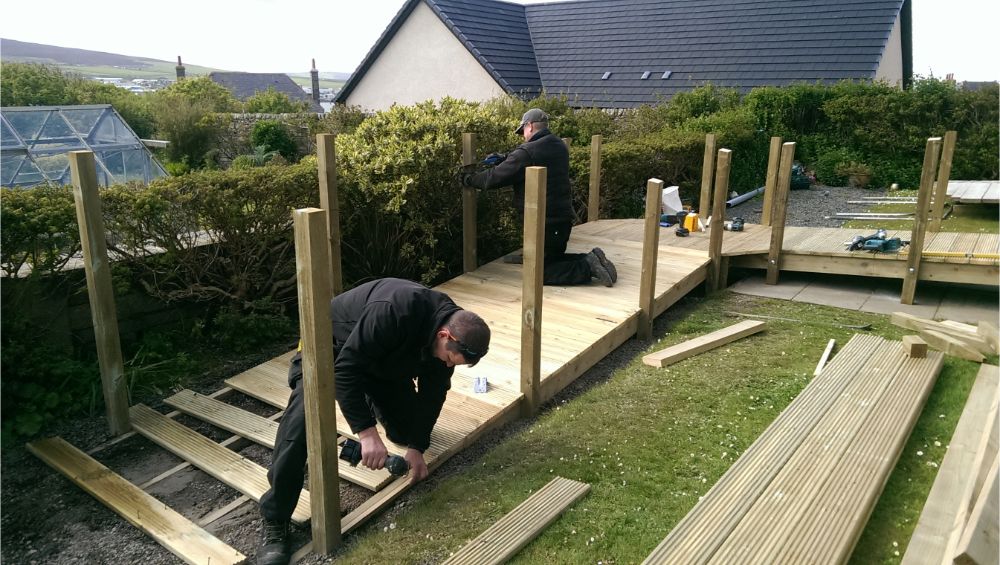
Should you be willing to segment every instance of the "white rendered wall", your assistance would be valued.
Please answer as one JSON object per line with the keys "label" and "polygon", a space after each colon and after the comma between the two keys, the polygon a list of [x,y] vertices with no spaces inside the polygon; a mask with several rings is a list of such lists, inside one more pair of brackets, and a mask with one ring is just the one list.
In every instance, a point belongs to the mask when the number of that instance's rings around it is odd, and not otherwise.
{"label": "white rendered wall", "polygon": [[903,84],[903,61],[901,35],[901,19],[898,15],[891,32],[878,67],[876,71],[875,80],[883,80],[889,84],[902,88]]}
{"label": "white rendered wall", "polygon": [[408,105],[430,99],[437,100],[446,96],[475,101],[483,101],[505,94],[503,89],[424,2],[420,2],[413,11],[347,98],[346,105],[356,105],[368,110],[380,110],[388,108],[394,103]]}

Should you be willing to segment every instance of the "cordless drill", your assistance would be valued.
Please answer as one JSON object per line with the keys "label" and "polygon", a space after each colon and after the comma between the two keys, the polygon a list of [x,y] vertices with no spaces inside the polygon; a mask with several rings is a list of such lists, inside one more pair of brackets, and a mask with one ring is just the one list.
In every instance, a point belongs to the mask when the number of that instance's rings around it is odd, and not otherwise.
{"label": "cordless drill", "polygon": [[[349,463],[352,467],[357,465],[362,459],[361,443],[349,438],[344,441],[339,458]],[[396,455],[387,455],[384,465],[385,469],[391,474],[395,476],[403,476],[407,474],[409,470],[409,465],[403,457]]]}

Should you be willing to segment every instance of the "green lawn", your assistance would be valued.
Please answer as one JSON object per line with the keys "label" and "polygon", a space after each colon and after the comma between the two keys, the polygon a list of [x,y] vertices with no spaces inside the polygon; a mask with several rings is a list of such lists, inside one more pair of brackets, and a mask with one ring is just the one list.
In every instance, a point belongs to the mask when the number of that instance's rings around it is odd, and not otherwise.
{"label": "green lawn", "polygon": [[[943,220],[941,231],[946,232],[977,232],[996,233],[998,229],[998,210],[996,205],[967,205],[956,205],[955,212],[949,215]],[[888,230],[904,230],[911,231],[913,227],[913,220],[853,220],[845,223],[844,227],[862,230],[873,230],[879,228],[884,228]],[[915,204],[878,204],[871,207],[867,212],[882,212],[889,213],[914,212]],[[891,192],[889,196],[911,197],[915,198],[919,195],[917,190],[900,190]]]}
{"label": "green lawn", "polygon": [[[438,563],[557,475],[590,483],[592,491],[515,558],[514,563],[636,563],[644,559],[808,382],[829,338],[842,347],[853,333],[828,324],[873,324],[872,333],[897,340],[903,333],[884,316],[814,305],[744,296],[725,291],[709,298],[689,297],[667,312],[669,326],[626,366],[572,400],[550,408],[474,462],[454,474],[415,489],[409,504],[389,510],[351,536],[337,563]],[[857,548],[855,563],[896,563],[900,560],[979,365],[948,357],[934,390]],[[641,355],[732,324],[740,319],[725,316],[727,309],[797,319],[806,323],[769,321],[768,330],[662,369],[642,365]]]}

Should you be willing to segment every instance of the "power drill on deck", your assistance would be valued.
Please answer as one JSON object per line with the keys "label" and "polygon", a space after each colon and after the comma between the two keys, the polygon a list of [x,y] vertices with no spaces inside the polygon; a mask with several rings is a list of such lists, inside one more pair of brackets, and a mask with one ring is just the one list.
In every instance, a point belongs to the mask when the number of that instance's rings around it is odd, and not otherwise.
{"label": "power drill on deck", "polygon": [[[352,467],[357,465],[362,460],[362,451],[360,443],[350,438],[344,440],[339,458],[349,463]],[[387,455],[384,465],[386,470],[391,474],[395,476],[403,476],[407,474],[409,470],[409,465],[403,457],[396,455]]]}

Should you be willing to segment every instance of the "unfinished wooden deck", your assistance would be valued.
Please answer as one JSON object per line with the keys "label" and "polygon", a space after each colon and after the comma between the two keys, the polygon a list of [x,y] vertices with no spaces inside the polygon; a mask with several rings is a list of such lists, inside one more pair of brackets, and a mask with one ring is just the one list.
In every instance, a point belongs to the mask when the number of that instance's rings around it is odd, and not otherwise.
{"label": "unfinished wooden deck", "polygon": [[[856,235],[869,232],[852,228],[814,228],[789,226],[784,228],[780,270],[790,271],[853,275],[903,279],[907,266],[907,248],[898,253],[873,253],[866,251],[848,251],[846,243]],[[927,232],[917,280],[998,286],[1000,279],[1000,235],[993,233]],[[743,232],[725,232],[722,254],[728,258],[731,266],[766,269],[771,236],[771,227],[747,223]],[[685,238],[663,235],[673,247],[704,251],[709,247],[709,232],[696,232]],[[912,234],[905,230],[888,230],[888,236],[909,240]]]}
{"label": "unfinished wooden deck", "polygon": [[947,196],[955,202],[965,204],[1000,204],[1000,181],[992,180],[987,181],[949,181],[947,191]]}

